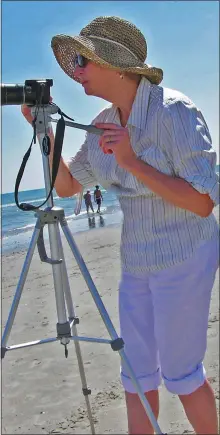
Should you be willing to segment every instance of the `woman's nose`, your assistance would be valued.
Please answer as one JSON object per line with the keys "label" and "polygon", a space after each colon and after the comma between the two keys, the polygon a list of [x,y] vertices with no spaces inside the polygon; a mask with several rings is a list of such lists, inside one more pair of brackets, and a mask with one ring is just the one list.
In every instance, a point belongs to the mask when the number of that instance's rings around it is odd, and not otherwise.
{"label": "woman's nose", "polygon": [[83,71],[83,68],[79,67],[79,65],[75,65],[77,66],[74,68],[74,77],[77,77],[75,78],[80,79],[81,76]]}

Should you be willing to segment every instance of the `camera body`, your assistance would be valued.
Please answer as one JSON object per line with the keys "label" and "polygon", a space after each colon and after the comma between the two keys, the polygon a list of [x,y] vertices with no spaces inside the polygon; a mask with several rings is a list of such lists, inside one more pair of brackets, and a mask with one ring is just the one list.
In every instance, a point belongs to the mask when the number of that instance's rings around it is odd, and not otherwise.
{"label": "camera body", "polygon": [[50,89],[53,85],[53,79],[40,79],[32,80],[26,80],[24,85],[16,84],[1,84],[1,105],[20,105],[25,104],[29,106],[41,105],[45,105],[49,104],[50,100]]}

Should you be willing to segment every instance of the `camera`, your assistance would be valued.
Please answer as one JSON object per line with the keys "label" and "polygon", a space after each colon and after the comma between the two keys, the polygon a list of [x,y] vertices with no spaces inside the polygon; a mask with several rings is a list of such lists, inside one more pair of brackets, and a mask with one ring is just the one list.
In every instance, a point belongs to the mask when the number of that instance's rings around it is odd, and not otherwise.
{"label": "camera", "polygon": [[24,85],[20,84],[1,84],[1,105],[20,105],[25,104],[30,106],[41,105],[45,105],[49,104],[50,100],[50,87],[53,86],[53,79],[39,79],[37,80],[26,80]]}

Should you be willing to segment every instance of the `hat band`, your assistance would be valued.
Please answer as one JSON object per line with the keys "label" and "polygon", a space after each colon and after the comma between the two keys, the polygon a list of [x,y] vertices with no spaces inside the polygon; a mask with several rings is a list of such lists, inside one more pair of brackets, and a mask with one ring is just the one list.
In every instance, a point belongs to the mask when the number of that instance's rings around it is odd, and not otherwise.
{"label": "hat band", "polygon": [[123,45],[115,41],[111,40],[110,39],[96,36],[88,35],[87,37],[92,39],[96,39],[109,42],[119,46],[121,47],[130,53],[134,58],[140,62],[140,60],[138,58],[133,52]]}

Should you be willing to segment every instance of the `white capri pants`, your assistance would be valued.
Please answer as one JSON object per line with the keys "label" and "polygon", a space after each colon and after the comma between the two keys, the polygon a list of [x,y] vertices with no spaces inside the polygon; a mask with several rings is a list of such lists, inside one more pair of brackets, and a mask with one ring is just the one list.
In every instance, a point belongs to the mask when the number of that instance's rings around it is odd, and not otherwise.
{"label": "white capri pants", "polygon": [[[119,290],[119,307],[121,335],[125,343],[125,351],[127,355],[144,392],[157,389],[161,382],[161,375],[167,389],[171,392],[179,395],[192,393],[204,383],[206,376],[203,361],[207,344],[207,335],[209,311],[212,288],[219,263],[219,241],[214,239],[203,243],[194,255],[180,264],[160,271],[147,273],[141,277],[123,272]],[[121,378],[125,390],[132,393],[136,392],[122,361],[121,372]]]}

